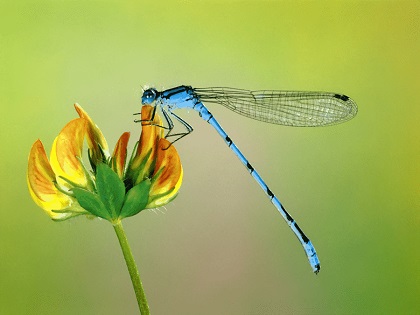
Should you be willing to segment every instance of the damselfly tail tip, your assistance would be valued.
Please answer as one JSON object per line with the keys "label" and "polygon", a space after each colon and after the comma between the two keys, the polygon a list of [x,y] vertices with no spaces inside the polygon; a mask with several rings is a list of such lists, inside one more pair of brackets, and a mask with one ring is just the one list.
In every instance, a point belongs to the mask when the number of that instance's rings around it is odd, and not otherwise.
{"label": "damselfly tail tip", "polygon": [[319,273],[320,269],[320,264],[318,264],[313,267],[313,271],[315,274],[316,275]]}

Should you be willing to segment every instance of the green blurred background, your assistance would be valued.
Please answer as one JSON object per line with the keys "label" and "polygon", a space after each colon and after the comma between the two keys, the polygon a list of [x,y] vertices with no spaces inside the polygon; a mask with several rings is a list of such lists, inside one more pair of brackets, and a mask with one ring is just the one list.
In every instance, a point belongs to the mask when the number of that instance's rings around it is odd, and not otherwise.
{"label": "green blurred background", "polygon": [[176,144],[184,165],[184,183],[177,199],[156,213],[149,211],[123,221],[140,270],[153,314],[412,314],[419,312],[420,273],[419,268],[419,156],[419,74],[420,6],[418,1],[273,2],[179,1],[162,3],[133,1],[0,1],[0,84],[1,124],[0,314],[136,314],[137,306],[123,258],[111,225],[104,221],[79,218],[62,223],[53,223],[30,199],[25,180],[28,153],[33,142],[40,137],[49,152],[53,140],[65,123],[76,116],[72,103],[79,102],[101,128],[112,148],[122,131],[131,131],[133,144],[139,133],[139,125],[134,124],[132,114],[139,111],[142,86],[151,84],[159,89],[185,84],[198,87],[226,86],[250,89],[284,89],[332,91],[350,95],[359,105],[358,117],[347,123],[327,128],[293,128],[265,124],[239,116],[215,105],[209,108],[290,211],[316,246],[322,265],[320,275],[313,275],[298,241],[259,188],[212,128],[194,113],[180,112],[181,116],[194,126],[194,133]]}

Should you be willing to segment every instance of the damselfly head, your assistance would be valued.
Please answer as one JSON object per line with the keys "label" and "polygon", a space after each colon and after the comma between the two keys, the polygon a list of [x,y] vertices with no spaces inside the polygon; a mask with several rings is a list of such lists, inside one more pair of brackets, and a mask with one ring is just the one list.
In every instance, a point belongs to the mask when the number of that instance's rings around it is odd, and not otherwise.
{"label": "damselfly head", "polygon": [[157,90],[153,88],[149,88],[143,92],[142,99],[142,104],[145,105],[150,104],[154,102],[158,95],[158,91]]}

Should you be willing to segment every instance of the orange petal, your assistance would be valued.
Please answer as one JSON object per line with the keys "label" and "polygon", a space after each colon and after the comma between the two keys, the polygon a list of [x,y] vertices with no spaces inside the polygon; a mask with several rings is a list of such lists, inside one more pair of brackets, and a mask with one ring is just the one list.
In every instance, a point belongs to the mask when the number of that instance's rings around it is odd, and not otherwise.
{"label": "orange petal", "polygon": [[[154,107],[149,105],[143,105],[141,114],[142,120],[146,120],[142,124],[142,130],[136,155],[131,165],[131,169],[134,170],[138,169],[141,165],[142,169],[138,175],[136,183],[137,183],[143,180],[147,177],[153,172],[154,162],[156,155],[157,145],[159,140],[164,136],[164,131],[162,127],[162,121],[159,115],[156,112],[153,120],[147,121],[147,120],[152,118]],[[147,158],[147,161],[144,160]]]}
{"label": "orange petal", "polygon": [[44,147],[39,139],[33,145],[30,152],[28,160],[27,183],[32,198],[36,204],[45,210],[48,215],[54,219],[61,219],[66,214],[55,213],[50,210],[61,210],[67,208],[72,203],[72,199],[58,190],[54,184],[56,177],[47,158]]}
{"label": "orange petal", "polygon": [[154,106],[146,105],[142,107],[141,117],[143,121],[142,124],[142,130],[140,138],[139,145],[137,151],[137,155],[144,156],[148,153],[150,149],[156,150],[157,141],[163,137],[164,132],[163,128],[158,126],[162,126],[162,121],[160,117],[156,112],[152,120],[151,120],[153,113],[155,110]]}
{"label": "orange petal", "polygon": [[108,145],[104,136],[99,128],[93,121],[87,113],[83,109],[77,102],[74,106],[77,112],[81,118],[85,118],[88,122],[87,133],[87,143],[89,148],[92,152],[94,162],[98,161],[102,161],[102,157],[101,150],[99,149],[99,145],[108,158],[109,156],[108,150]]}
{"label": "orange petal", "polygon": [[156,178],[152,177],[152,185],[150,191],[149,203],[147,208],[151,208],[161,206],[168,203],[170,201],[175,197],[182,183],[183,171],[180,158],[174,146],[166,139],[160,139],[157,154],[155,169],[153,176],[159,176]]}
{"label": "orange petal", "polygon": [[121,179],[123,179],[127,154],[127,147],[130,135],[130,132],[126,132],[121,135],[115,147],[112,157],[112,168],[118,175]]}
{"label": "orange petal", "polygon": [[82,156],[82,152],[84,140],[87,130],[87,125],[88,121],[84,118],[79,118],[71,121],[64,127],[54,141],[50,156],[51,166],[57,176],[62,176],[75,183],[81,186],[85,186],[87,182],[85,175],[83,166],[79,160]]}

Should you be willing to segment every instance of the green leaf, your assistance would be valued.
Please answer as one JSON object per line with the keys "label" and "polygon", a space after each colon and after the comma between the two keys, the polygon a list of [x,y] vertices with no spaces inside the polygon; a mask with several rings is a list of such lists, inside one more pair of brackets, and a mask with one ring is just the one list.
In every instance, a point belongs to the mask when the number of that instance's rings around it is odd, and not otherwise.
{"label": "green leaf", "polygon": [[115,172],[107,165],[103,163],[101,163],[96,166],[96,185],[98,194],[102,202],[106,207],[110,213],[112,218],[116,219],[119,215],[121,209],[124,202],[125,192],[125,187],[123,182]]}
{"label": "green leaf", "polygon": [[84,209],[88,211],[92,214],[98,217],[101,217],[107,220],[111,219],[110,213],[108,212],[107,208],[102,201],[98,195],[84,189],[80,188],[73,188],[72,191],[73,191],[78,202]]}
{"label": "green leaf", "polygon": [[123,207],[120,214],[120,218],[123,218],[135,215],[145,208],[148,202],[149,197],[149,193],[151,185],[151,180],[147,179],[138,184],[128,191],[124,203]]}

